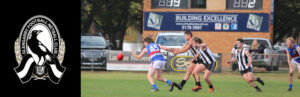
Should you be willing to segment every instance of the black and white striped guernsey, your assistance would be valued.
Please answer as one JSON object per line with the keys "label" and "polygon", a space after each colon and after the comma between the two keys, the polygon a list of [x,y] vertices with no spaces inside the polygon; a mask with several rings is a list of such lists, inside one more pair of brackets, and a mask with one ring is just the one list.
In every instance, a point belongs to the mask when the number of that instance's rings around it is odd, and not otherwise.
{"label": "black and white striped guernsey", "polygon": [[[192,47],[189,49],[193,56],[195,57],[198,52],[199,54],[198,50],[199,49],[194,46],[190,46]],[[201,58],[199,57],[196,59],[194,60],[197,61],[201,60]]]}
{"label": "black and white striped guernsey", "polygon": [[[238,49],[236,49],[235,54],[235,56],[237,60],[239,71],[243,71],[247,69],[248,69],[249,66],[247,65],[249,62],[247,55],[245,54],[245,50],[247,49],[243,48],[242,49],[240,53]],[[251,66],[252,68],[252,63]]]}
{"label": "black and white striped guernsey", "polygon": [[199,55],[200,59],[202,59],[203,63],[206,64],[214,64],[216,61],[211,52],[209,48],[207,47],[206,46],[206,50],[199,49],[198,52],[199,50],[200,57]]}

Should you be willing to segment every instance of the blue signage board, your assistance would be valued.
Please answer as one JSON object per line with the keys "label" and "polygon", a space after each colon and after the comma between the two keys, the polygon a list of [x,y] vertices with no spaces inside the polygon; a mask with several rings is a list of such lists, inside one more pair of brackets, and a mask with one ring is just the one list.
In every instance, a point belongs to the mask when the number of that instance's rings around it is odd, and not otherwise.
{"label": "blue signage board", "polygon": [[144,30],[153,31],[187,31],[185,30],[194,31],[206,31],[237,32],[269,32],[269,14],[267,13],[211,13],[205,12],[207,13],[193,12],[144,12]]}

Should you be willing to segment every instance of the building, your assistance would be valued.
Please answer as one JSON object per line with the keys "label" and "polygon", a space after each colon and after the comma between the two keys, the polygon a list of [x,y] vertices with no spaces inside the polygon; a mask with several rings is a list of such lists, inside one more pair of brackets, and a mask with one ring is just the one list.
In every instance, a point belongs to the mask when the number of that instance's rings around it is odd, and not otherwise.
{"label": "building", "polygon": [[178,31],[183,31],[188,30],[192,31],[194,36],[198,36],[202,38],[204,42],[208,44],[211,50],[216,53],[222,53],[222,70],[226,71],[230,70],[230,64],[226,64],[226,60],[230,58],[230,53],[235,43],[238,38],[253,37],[265,38],[271,40],[273,35],[273,26],[272,22],[273,16],[273,11],[271,11],[272,0],[144,0],[143,4],[144,18],[143,33],[143,37],[147,36],[148,34],[152,34],[154,40],[158,32]]}

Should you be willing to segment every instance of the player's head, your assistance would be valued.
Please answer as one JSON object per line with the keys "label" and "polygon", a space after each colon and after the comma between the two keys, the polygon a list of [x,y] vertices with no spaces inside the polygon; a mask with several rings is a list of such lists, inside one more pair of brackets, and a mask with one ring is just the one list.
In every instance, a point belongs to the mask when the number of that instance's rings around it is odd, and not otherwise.
{"label": "player's head", "polygon": [[154,43],[152,38],[150,37],[145,37],[143,41],[145,46],[146,46],[150,43]]}
{"label": "player's head", "polygon": [[237,48],[242,48],[244,44],[244,40],[240,38],[238,40],[237,38],[236,46],[237,44]]}
{"label": "player's head", "polygon": [[288,48],[292,48],[294,43],[294,39],[291,37],[290,37],[286,39],[286,43]]}
{"label": "player's head", "polygon": [[185,40],[190,40],[192,37],[192,32],[190,31],[186,31],[185,30],[184,35]]}
{"label": "player's head", "polygon": [[194,43],[199,44],[203,43],[202,39],[199,37],[193,37],[192,40],[193,45]]}

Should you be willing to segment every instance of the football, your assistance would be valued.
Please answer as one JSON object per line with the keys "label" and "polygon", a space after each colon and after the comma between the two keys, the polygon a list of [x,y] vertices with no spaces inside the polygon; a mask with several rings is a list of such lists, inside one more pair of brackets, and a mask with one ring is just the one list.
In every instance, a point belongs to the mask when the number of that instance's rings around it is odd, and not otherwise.
{"label": "football", "polygon": [[117,56],[117,60],[119,61],[123,61],[122,60],[124,56],[123,53],[119,53]]}

